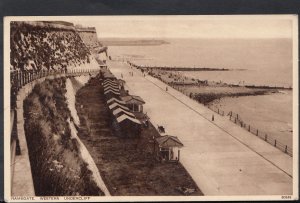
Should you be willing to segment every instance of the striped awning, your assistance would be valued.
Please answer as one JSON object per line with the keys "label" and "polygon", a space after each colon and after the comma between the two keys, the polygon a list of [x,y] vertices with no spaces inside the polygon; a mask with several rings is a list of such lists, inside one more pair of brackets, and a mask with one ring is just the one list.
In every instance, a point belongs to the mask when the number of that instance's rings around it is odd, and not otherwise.
{"label": "striped awning", "polygon": [[135,118],[135,115],[132,113],[128,111],[121,108],[118,108],[113,111],[113,115],[115,116],[120,113],[122,113],[127,115],[133,118]]}
{"label": "striped awning", "polygon": [[128,111],[129,111],[129,108],[123,105],[116,103],[112,103],[114,104],[109,105],[109,108],[110,110],[116,107],[119,107]]}
{"label": "striped awning", "polygon": [[119,89],[119,85],[115,84],[104,84],[103,86],[104,88],[111,87]]}
{"label": "striped awning", "polygon": [[106,91],[104,91],[104,94],[107,94],[112,93],[116,95],[120,95],[120,92],[119,91],[115,91],[115,90],[110,89]]}
{"label": "striped awning", "polygon": [[124,101],[116,99],[117,98],[112,98],[108,100],[107,103],[107,104],[111,105],[110,104],[114,103],[123,104],[121,105],[126,105],[126,103]]}
{"label": "striped awning", "polygon": [[142,123],[138,120],[134,118],[132,118],[127,115],[124,114],[122,115],[117,118],[117,122],[120,123],[126,120],[128,120],[136,124],[140,124]]}
{"label": "striped awning", "polygon": [[106,87],[105,86],[104,91],[112,90],[116,92],[119,92],[119,88],[111,87]]}

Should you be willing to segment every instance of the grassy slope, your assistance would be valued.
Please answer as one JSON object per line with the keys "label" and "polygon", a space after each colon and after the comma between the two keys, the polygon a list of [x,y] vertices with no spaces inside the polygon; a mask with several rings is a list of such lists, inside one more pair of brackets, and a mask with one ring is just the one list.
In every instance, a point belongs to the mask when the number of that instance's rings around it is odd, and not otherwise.
{"label": "grassy slope", "polygon": [[103,195],[92,178],[91,171],[87,168],[87,164],[83,161],[80,155],[77,141],[71,138],[70,130],[67,121],[71,116],[66,103],[65,92],[65,79],[47,80],[40,84],[36,85],[32,92],[24,102],[25,133],[28,145],[33,178],[36,195]]}

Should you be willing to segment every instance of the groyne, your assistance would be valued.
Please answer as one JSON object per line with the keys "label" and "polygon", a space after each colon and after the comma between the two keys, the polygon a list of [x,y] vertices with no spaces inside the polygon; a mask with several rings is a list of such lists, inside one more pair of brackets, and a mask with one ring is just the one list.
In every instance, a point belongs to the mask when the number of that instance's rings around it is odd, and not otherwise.
{"label": "groyne", "polygon": [[129,61],[126,62],[131,66],[144,71],[146,70],[150,71],[151,70],[156,70],[173,71],[228,71],[231,69],[221,68],[215,68],[197,67],[180,67],[162,66],[147,66],[137,65]]}
{"label": "groyne", "polygon": [[255,89],[270,89],[285,90],[292,90],[292,87],[275,86],[265,86],[267,85],[262,86],[250,85],[245,85],[245,87]]}

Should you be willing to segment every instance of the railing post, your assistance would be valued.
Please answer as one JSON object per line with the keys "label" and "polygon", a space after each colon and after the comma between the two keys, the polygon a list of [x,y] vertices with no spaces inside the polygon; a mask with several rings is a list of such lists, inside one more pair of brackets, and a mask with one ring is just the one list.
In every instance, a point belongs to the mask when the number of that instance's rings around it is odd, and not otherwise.
{"label": "railing post", "polygon": [[19,74],[17,70],[15,73],[15,78],[16,76],[15,80],[15,84],[17,85],[17,90],[19,90]]}
{"label": "railing post", "polygon": [[15,151],[16,155],[21,155],[21,150],[19,142],[19,140],[17,137],[16,142],[16,153]]}
{"label": "railing post", "polygon": [[258,130],[257,128],[256,136],[258,136]]}
{"label": "railing post", "polygon": [[285,147],[285,153],[287,153],[287,144]]}
{"label": "railing post", "polygon": [[250,133],[250,126],[249,124],[248,130]]}
{"label": "railing post", "polygon": [[276,138],[275,141],[274,146],[276,147],[277,142],[276,144]]}
{"label": "railing post", "polygon": [[18,71],[18,89],[20,89],[22,85],[22,78],[21,71]]}
{"label": "railing post", "polygon": [[24,86],[26,84],[27,72],[28,71],[24,71],[23,76],[23,82],[22,86]]}
{"label": "railing post", "polygon": [[25,82],[25,72],[21,71],[20,70],[21,78],[21,84],[20,84],[21,86],[22,88]]}
{"label": "railing post", "polygon": [[267,141],[267,134],[265,134],[265,141]]}
{"label": "railing post", "polygon": [[31,82],[32,70],[29,70],[28,73],[28,78],[27,83],[30,83]]}
{"label": "railing post", "polygon": [[32,82],[34,78],[34,72],[32,70],[30,73],[30,81],[28,82]]}

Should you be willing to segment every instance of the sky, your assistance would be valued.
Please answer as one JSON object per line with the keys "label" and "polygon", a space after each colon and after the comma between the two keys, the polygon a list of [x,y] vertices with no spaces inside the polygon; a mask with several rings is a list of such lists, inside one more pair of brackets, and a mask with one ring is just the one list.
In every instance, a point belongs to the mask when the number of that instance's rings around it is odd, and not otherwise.
{"label": "sky", "polygon": [[77,19],[69,20],[75,24],[80,24],[84,26],[96,27],[97,33],[99,38],[292,38],[293,29],[291,16],[285,15],[269,15],[265,16],[259,15],[261,16],[118,16],[82,17]]}

